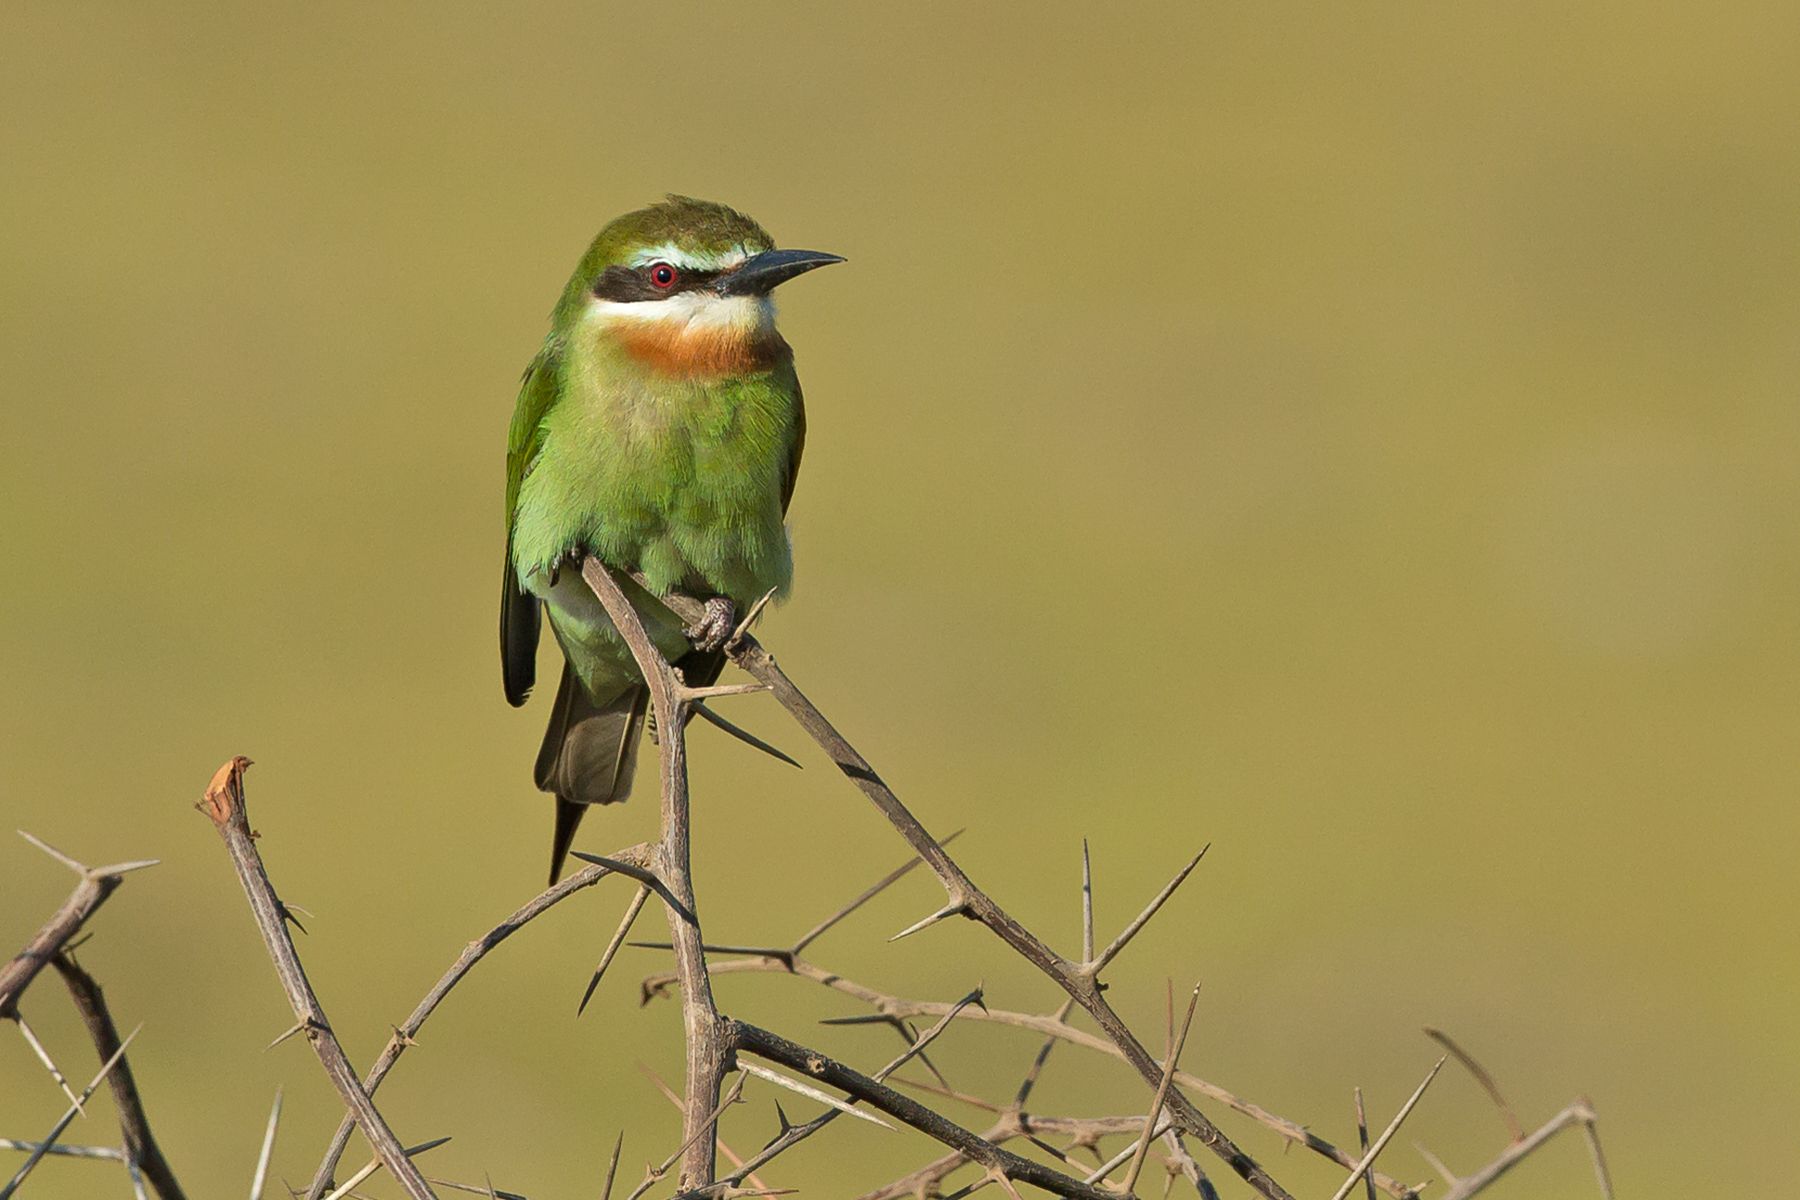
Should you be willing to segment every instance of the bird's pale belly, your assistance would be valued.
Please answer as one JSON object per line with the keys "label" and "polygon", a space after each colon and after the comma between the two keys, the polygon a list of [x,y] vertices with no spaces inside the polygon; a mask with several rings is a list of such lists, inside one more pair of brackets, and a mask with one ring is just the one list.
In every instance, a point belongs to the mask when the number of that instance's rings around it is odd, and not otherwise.
{"label": "bird's pale belly", "polygon": [[[553,632],[582,681],[592,688],[599,680],[635,678],[637,671],[635,662],[601,603],[572,563],[555,573],[554,583],[546,574],[533,574],[526,587],[546,603]],[[630,578],[615,576],[664,657],[674,661],[689,649],[681,622]]]}

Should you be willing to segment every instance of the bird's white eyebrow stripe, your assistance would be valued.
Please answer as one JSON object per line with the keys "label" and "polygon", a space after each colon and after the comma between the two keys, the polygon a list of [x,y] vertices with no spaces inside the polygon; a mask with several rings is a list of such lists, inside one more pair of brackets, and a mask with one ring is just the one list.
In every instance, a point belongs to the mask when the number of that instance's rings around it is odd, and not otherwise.
{"label": "bird's white eyebrow stripe", "polygon": [[632,255],[629,265],[635,268],[658,262],[666,262],[682,270],[699,271],[713,271],[725,269],[741,264],[749,255],[741,244],[732,247],[721,253],[688,250],[670,243],[662,243],[642,248]]}

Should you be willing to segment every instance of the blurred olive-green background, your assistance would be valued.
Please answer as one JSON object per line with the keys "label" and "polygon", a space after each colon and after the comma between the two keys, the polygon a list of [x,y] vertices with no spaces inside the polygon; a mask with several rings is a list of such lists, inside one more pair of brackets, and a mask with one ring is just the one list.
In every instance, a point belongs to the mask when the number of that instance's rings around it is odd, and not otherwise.
{"label": "blurred olive-green background", "polygon": [[[100,914],[81,959],[105,981],[165,1149],[196,1195],[244,1195],[271,1094],[288,1089],[276,1176],[305,1180],[337,1111],[302,1041],[262,1048],[291,1021],[215,836],[189,805],[226,756],[250,754],[252,812],[277,885],[314,914],[302,951],[353,1057],[363,1064],[465,941],[540,887],[551,813],[528,779],[548,700],[507,709],[494,653],[503,438],[517,380],[571,265],[601,222],[672,189],[733,202],[792,244],[851,259],[782,292],[812,429],[793,515],[799,584],[764,629],[786,665],[934,829],[971,828],[957,849],[978,880],[1067,950],[1076,946],[1080,838],[1092,841],[1104,936],[1204,841],[1210,858],[1117,972],[1116,1002],[1159,1044],[1165,979],[1206,983],[1188,1066],[1338,1141],[1350,1141],[1353,1085],[1383,1123],[1436,1055],[1419,1026],[1443,1025],[1483,1058],[1532,1124],[1583,1092],[1597,1103],[1622,1195],[1663,1194],[1702,1179],[1743,1195],[1774,1194],[1789,1178],[1780,1132],[1799,1118],[1795,869],[1800,572],[1800,178],[1792,6],[846,5],[43,5],[13,0],[0,39],[1,802],[5,819],[91,862],[158,855]],[[628,890],[589,891],[506,944],[445,1006],[380,1095],[404,1141],[450,1135],[431,1172],[552,1198],[597,1195],[607,1147],[626,1128],[625,1175],[674,1148],[674,1120],[634,1062],[679,1078],[677,1008],[635,1004],[652,952],[628,951],[579,1022],[574,1005]],[[759,697],[731,710],[808,761],[799,774],[697,730],[697,872],[712,938],[789,939],[904,856],[885,824]],[[995,1006],[1048,1010],[1053,995],[972,926],[884,944],[940,895],[921,877],[815,946],[819,961],[902,994],[951,999],[982,979]],[[932,1156],[923,1140],[845,1122],[766,1173],[811,1195],[847,1196]],[[895,1049],[891,1034],[812,1024],[856,1007],[796,981],[725,978],[723,1005],[872,1067]],[[1423,1180],[1415,1138],[1467,1171],[1501,1147],[1505,1131],[1465,1074],[1447,1072],[1383,1165]],[[1073,1047],[1050,1060],[1041,1110],[1140,1112],[1146,1090],[1116,1063]],[[0,951],[23,943],[72,880],[18,841],[0,845]],[[948,1034],[939,1060],[960,1087],[1008,1094],[1036,1039],[974,1026]],[[0,1037],[0,1134],[40,1137],[63,1104],[18,1037]],[[1328,1195],[1341,1172],[1226,1114],[1224,1124],[1298,1194]],[[1556,1143],[1495,1195],[1591,1196],[1583,1149]],[[73,1076],[94,1066],[54,977],[25,1006]],[[41,1198],[129,1194],[110,1166],[52,1161],[25,1190]],[[655,815],[642,796],[583,829],[594,852],[643,838]],[[753,1083],[726,1136],[746,1150],[773,1132],[770,1088]],[[68,1136],[116,1140],[105,1104]]]}

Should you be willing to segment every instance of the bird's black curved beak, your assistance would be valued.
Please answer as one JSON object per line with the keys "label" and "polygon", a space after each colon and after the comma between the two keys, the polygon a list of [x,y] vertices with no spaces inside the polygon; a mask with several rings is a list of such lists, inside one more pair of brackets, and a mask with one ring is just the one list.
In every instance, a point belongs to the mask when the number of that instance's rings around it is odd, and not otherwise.
{"label": "bird's black curved beak", "polygon": [[845,261],[841,256],[817,251],[793,249],[775,249],[753,255],[735,269],[719,276],[716,286],[719,293],[727,296],[764,295],[783,282],[816,268]]}

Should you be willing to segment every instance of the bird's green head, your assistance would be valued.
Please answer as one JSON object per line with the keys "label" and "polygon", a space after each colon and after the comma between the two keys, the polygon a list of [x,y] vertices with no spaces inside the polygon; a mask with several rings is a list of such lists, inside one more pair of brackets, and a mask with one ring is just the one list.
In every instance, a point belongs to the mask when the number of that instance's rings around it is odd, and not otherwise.
{"label": "bird's green head", "polygon": [[723,204],[673,194],[660,203],[618,217],[599,232],[565,288],[554,315],[556,329],[575,341],[594,338],[657,370],[686,376],[727,374],[756,368],[787,349],[775,332],[771,290],[780,283],[820,266],[842,261],[838,256],[814,251],[776,249],[773,240],[757,221]]}

